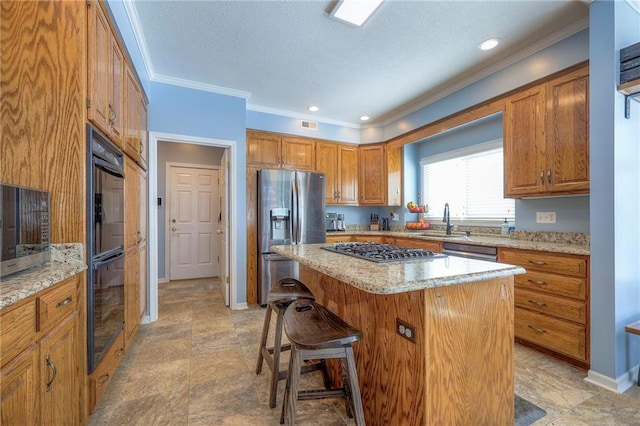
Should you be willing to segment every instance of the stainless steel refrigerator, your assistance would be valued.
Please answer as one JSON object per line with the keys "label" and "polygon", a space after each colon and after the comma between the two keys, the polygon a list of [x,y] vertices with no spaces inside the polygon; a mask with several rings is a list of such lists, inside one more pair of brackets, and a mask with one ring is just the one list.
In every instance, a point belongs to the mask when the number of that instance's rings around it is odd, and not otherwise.
{"label": "stainless steel refrigerator", "polygon": [[282,278],[289,277],[298,278],[298,266],[296,262],[270,251],[270,246],[277,245],[322,243],[326,242],[325,214],[325,196],[326,188],[325,175],[321,173],[272,169],[263,169],[258,171],[258,241],[259,247],[258,300],[261,305],[265,305],[271,285]]}

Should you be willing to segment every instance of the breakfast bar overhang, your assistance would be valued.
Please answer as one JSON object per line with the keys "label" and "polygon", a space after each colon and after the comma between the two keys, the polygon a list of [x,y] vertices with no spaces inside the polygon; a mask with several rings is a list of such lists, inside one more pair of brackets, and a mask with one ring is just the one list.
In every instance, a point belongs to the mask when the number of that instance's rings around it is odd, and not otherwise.
{"label": "breakfast bar overhang", "polygon": [[362,330],[364,337],[354,348],[366,420],[369,425],[514,425],[514,322],[513,275],[526,272],[517,266],[454,257],[442,257],[401,262],[375,263],[324,250],[325,244],[273,246],[274,251],[300,263],[300,278],[314,294],[317,300],[352,325]]}

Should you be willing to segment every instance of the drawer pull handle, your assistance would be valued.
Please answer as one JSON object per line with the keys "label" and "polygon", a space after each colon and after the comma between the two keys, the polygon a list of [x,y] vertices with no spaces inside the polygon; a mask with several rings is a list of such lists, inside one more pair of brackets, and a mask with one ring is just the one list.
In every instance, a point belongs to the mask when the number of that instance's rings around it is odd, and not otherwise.
{"label": "drawer pull handle", "polygon": [[536,265],[547,265],[547,262],[541,261],[539,261],[529,260],[529,263]]}
{"label": "drawer pull handle", "polygon": [[542,333],[546,333],[546,330],[532,326],[533,325],[528,325],[528,327],[537,332]]}
{"label": "drawer pull handle", "polygon": [[528,282],[533,283],[535,285],[539,286],[543,286],[547,285],[547,282],[543,281],[535,280],[528,279]]}
{"label": "drawer pull handle", "polygon": [[46,362],[47,366],[51,368],[52,372],[52,376],[51,380],[47,382],[46,387],[46,392],[49,392],[53,383],[56,378],[57,374],[57,369],[55,363],[51,360],[49,355],[47,355],[46,360]]}
{"label": "drawer pull handle", "polygon": [[56,307],[59,307],[67,305],[71,303],[73,299],[72,296],[70,296],[65,299],[61,301],[56,304]]}
{"label": "drawer pull handle", "polygon": [[98,387],[102,387],[109,379],[110,378],[108,373],[98,379]]}
{"label": "drawer pull handle", "polygon": [[528,300],[528,302],[535,305],[543,307],[548,305],[545,303],[539,302],[532,300]]}

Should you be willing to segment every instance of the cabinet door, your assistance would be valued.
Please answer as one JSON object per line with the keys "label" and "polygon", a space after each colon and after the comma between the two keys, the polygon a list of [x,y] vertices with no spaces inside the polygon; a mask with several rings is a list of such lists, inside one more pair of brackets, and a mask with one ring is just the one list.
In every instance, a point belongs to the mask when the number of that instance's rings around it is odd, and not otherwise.
{"label": "cabinet door", "polygon": [[338,204],[343,205],[358,205],[358,153],[357,146],[338,145],[338,158],[337,162],[338,176]]}
{"label": "cabinet door", "polygon": [[79,380],[80,376],[79,363],[77,357],[78,333],[78,313],[74,312],[64,320],[45,337],[40,341],[40,356],[41,376],[40,380],[41,406],[41,413],[42,423],[46,425],[79,425],[80,393]]}
{"label": "cabinet door", "polygon": [[124,77],[124,56],[115,38],[111,35],[110,64],[110,88],[109,113],[110,135],[112,140],[119,148],[124,149],[123,139],[123,125],[124,121],[123,114],[123,93],[124,89],[123,85]]}
{"label": "cabinet door", "polygon": [[525,195],[531,195],[543,192],[545,179],[544,167],[545,163],[544,138],[544,115],[545,111],[544,94],[544,86],[537,86],[507,101],[504,117],[504,141],[505,197],[517,197]]}
{"label": "cabinet door", "polygon": [[144,170],[147,170],[148,158],[148,116],[147,105],[141,93],[140,123],[140,155],[141,165]]}
{"label": "cabinet door", "polygon": [[314,170],[315,162],[315,144],[312,140],[288,137],[282,137],[281,143],[282,167],[285,168],[295,170]]}
{"label": "cabinet door", "polygon": [[262,168],[280,168],[282,153],[281,150],[281,140],[280,136],[259,132],[251,131],[247,131],[247,164],[250,165]]}
{"label": "cabinet door", "polygon": [[141,101],[140,90],[135,75],[128,65],[126,66],[125,77],[125,103],[126,107],[125,118],[125,152],[132,158],[138,162],[140,161],[140,140],[141,136],[140,131],[140,115]]}
{"label": "cabinet door", "polygon": [[2,368],[0,375],[0,424],[7,425],[35,425],[40,424],[40,393],[38,388],[39,380],[38,345],[34,343],[12,361]]}
{"label": "cabinet door", "polygon": [[401,247],[418,248],[440,253],[442,252],[442,243],[438,241],[431,241],[419,239],[403,238],[396,238],[395,244]]}
{"label": "cabinet door", "polygon": [[387,149],[386,148],[387,181],[387,206],[402,206],[402,195],[401,191],[402,185],[402,148]]}
{"label": "cabinet door", "polygon": [[337,182],[338,178],[337,159],[338,145],[336,144],[316,142],[316,170],[325,174],[326,186],[326,204],[332,205],[337,203],[338,198],[337,193],[338,189]]}
{"label": "cabinet door", "polygon": [[589,188],[589,72],[586,67],[547,83],[546,88],[546,137],[547,145],[546,150],[547,158],[546,175],[547,190],[558,193],[587,193]]}
{"label": "cabinet door", "polygon": [[140,318],[140,309],[139,290],[140,286],[139,277],[139,253],[136,249],[135,251],[128,253],[125,259],[125,347],[126,349],[130,346],[138,329]]}
{"label": "cabinet door", "polygon": [[147,173],[140,168],[137,168],[138,190],[138,198],[137,202],[138,210],[138,233],[137,238],[138,244],[146,243],[147,239],[147,232],[148,202],[148,182]]}
{"label": "cabinet door", "polygon": [[88,41],[88,119],[104,133],[109,134],[110,130],[109,117],[109,93],[110,55],[111,33],[107,19],[100,5],[97,1],[92,1],[89,6],[88,12],[89,16]]}
{"label": "cabinet door", "polygon": [[147,244],[140,245],[139,254],[139,293],[138,297],[139,301],[139,321],[140,323],[146,314],[147,308],[148,291],[147,276],[148,265],[147,262]]}
{"label": "cabinet door", "polygon": [[384,205],[386,198],[386,175],[385,152],[384,145],[374,145],[372,146],[360,146],[358,150],[359,162],[359,181],[358,185],[359,191],[359,205]]}
{"label": "cabinet door", "polygon": [[140,215],[139,211],[140,207],[140,195],[138,167],[129,157],[125,157],[125,238],[124,236],[125,251],[130,251],[136,248],[140,237]]}

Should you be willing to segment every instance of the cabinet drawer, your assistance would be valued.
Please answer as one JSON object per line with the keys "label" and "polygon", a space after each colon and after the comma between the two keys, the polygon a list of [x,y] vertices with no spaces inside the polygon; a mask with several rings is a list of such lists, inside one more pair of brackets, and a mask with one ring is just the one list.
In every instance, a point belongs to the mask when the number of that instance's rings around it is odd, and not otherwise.
{"label": "cabinet drawer", "polygon": [[561,318],[585,324],[586,320],[586,307],[585,303],[574,300],[552,296],[546,294],[538,293],[518,288],[515,291],[515,305],[521,307],[555,316]]}
{"label": "cabinet drawer", "polygon": [[58,284],[50,290],[41,296],[37,298],[38,308],[38,329],[42,332],[46,332],[77,309],[77,277],[73,277]]}
{"label": "cabinet drawer", "polygon": [[517,307],[515,309],[515,336],[519,338],[580,360],[586,361],[586,334],[584,326],[574,324]]}
{"label": "cabinet drawer", "polygon": [[117,337],[99,364],[90,376],[89,384],[90,392],[90,400],[89,415],[93,412],[94,408],[108,386],[118,366],[124,355],[124,331],[122,330]]}
{"label": "cabinet drawer", "polygon": [[350,235],[327,235],[326,240],[327,243],[350,242],[352,238],[352,236]]}
{"label": "cabinet drawer", "polygon": [[502,262],[521,266],[528,270],[535,270],[582,277],[586,277],[587,273],[587,264],[586,257],[580,256],[575,256],[558,253],[549,253],[520,250],[501,249],[500,260]]}
{"label": "cabinet drawer", "polygon": [[36,340],[36,303],[34,298],[28,302],[16,308],[11,309],[6,312],[2,312],[0,319],[0,362],[2,366],[9,361],[25,349]]}
{"label": "cabinet drawer", "polygon": [[531,270],[528,270],[526,274],[516,275],[514,278],[514,283],[517,288],[525,288],[551,294],[569,297],[582,300],[586,300],[586,279],[567,276],[563,276]]}

